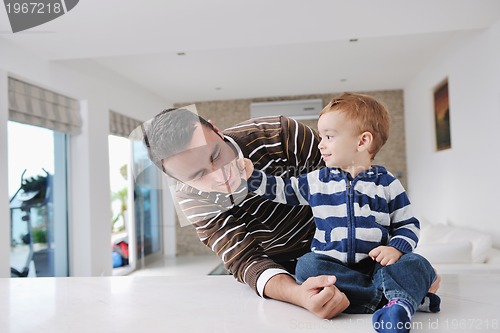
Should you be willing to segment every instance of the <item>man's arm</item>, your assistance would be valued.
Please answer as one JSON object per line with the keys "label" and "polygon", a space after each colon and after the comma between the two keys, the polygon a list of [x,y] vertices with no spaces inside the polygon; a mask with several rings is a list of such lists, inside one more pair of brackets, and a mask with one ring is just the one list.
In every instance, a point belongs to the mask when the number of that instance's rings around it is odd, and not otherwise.
{"label": "man's arm", "polygon": [[[246,220],[233,215],[233,211],[227,207],[222,208],[215,203],[213,199],[209,197],[202,199],[196,191],[192,191],[180,188],[176,194],[180,206],[183,212],[194,227],[200,240],[215,253],[222,261],[225,267],[239,282],[246,283],[260,295],[263,296],[263,288],[266,281],[261,281],[262,286],[259,291],[257,281],[263,272],[270,271],[266,275],[268,280],[274,274],[287,272],[284,268],[269,258],[260,244],[247,229]],[[249,204],[258,197],[254,199],[248,199]]]}
{"label": "man's arm", "polygon": [[244,225],[240,225],[235,217],[227,212],[214,217],[211,221],[199,221],[194,224],[202,242],[220,256],[226,267],[238,281],[248,284],[258,292],[258,282],[260,277],[270,271],[274,271],[278,274],[273,275],[266,281],[263,289],[262,296],[290,303],[305,308],[321,318],[332,318],[346,309],[349,304],[348,298],[334,286],[335,278],[323,276],[310,278],[300,285],[279,265],[267,257],[263,250],[245,229]]}
{"label": "man's arm", "polygon": [[260,277],[270,271],[277,273],[264,282],[262,296],[290,303],[305,308],[321,318],[333,318],[350,306],[347,297],[334,286],[335,277],[322,276],[309,278],[302,285],[298,285],[295,281],[280,265],[269,259],[257,242],[245,231],[244,226],[236,224],[237,220],[231,214],[225,213],[216,217],[211,221],[202,221],[195,223],[198,234],[203,243],[209,247],[220,256],[225,265],[238,281],[248,284],[259,293],[257,285]]}
{"label": "man's arm", "polygon": [[302,285],[298,285],[290,275],[286,274],[278,274],[271,278],[267,283],[264,289],[265,296],[271,298],[300,306],[308,310],[321,318],[328,319],[335,317],[346,309],[350,304],[347,298],[334,284],[336,280],[334,276],[322,276],[312,277],[306,280]]}

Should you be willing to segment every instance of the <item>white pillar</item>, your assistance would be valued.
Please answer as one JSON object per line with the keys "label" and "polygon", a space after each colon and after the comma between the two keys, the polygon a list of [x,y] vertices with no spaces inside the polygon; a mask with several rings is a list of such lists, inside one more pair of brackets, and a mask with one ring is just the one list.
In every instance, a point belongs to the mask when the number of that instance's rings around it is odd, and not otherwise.
{"label": "white pillar", "polygon": [[71,152],[70,169],[70,241],[70,276],[110,276],[112,272],[111,243],[111,218],[108,141],[109,129],[109,111],[104,103],[82,101],[81,106],[81,113],[83,121],[82,133],[71,137],[70,148]]}
{"label": "white pillar", "polygon": [[10,216],[8,187],[8,152],[7,133],[8,111],[8,74],[4,71],[0,70],[0,221],[2,221],[0,224],[0,277],[10,277]]}

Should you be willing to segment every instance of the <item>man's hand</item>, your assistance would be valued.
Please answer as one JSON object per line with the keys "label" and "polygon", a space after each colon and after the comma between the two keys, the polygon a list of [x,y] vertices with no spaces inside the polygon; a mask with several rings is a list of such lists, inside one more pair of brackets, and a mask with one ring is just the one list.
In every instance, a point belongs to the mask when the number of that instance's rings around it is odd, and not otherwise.
{"label": "man's hand", "polygon": [[396,263],[402,255],[402,252],[393,247],[389,246],[378,246],[370,251],[368,255],[374,260],[378,262],[383,266],[385,266]]}
{"label": "man's hand", "polygon": [[340,291],[334,284],[336,281],[336,276],[319,276],[315,277],[312,277],[306,280],[300,287],[303,294],[303,307],[305,308],[319,317],[325,319],[330,319],[338,315],[348,307],[350,303],[345,294]]}
{"label": "man's hand", "polygon": [[306,280],[302,285],[298,285],[294,279],[289,274],[278,274],[271,278],[267,283],[264,290],[265,296],[278,300],[283,301],[303,307],[321,318],[328,319],[332,318],[338,315],[348,307],[350,303],[345,294],[340,291],[334,284],[337,279],[333,276],[324,276],[312,277]]}

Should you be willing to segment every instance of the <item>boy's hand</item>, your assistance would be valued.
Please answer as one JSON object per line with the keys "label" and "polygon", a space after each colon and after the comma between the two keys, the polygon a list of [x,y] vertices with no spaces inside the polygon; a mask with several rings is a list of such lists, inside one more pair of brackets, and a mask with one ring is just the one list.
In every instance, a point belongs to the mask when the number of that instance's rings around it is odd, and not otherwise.
{"label": "boy's hand", "polygon": [[389,246],[379,246],[369,251],[369,256],[374,260],[378,262],[383,266],[384,266],[396,263],[402,255],[403,253],[396,249],[396,248]]}
{"label": "boy's hand", "polygon": [[241,178],[243,178],[246,180],[248,180],[252,174],[254,170],[254,168],[253,164],[251,160],[247,158],[243,158],[238,160],[238,166],[240,170]]}

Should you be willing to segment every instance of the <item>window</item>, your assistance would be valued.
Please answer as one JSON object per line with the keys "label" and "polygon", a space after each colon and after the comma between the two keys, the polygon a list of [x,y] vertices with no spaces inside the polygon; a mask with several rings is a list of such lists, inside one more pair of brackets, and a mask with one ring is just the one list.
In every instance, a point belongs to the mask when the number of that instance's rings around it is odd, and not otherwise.
{"label": "window", "polygon": [[[150,164],[146,149],[142,142],[140,133],[136,139],[136,134],[140,132],[142,122],[110,110],[110,129],[109,144],[111,191],[113,217],[113,234],[112,238],[114,266],[114,275],[126,274],[138,267],[143,268],[146,263],[146,259],[151,260],[162,254],[162,241],[161,224],[162,216],[161,205],[160,180],[158,172],[152,168],[145,169],[140,167]],[[138,175],[132,175],[131,170],[144,170]],[[140,260],[140,265],[135,264]]]}
{"label": "window", "polygon": [[8,106],[9,112],[8,139],[9,186],[11,221],[10,229],[11,251],[11,276],[17,277],[34,276],[68,276],[68,246],[67,159],[67,143],[68,135],[81,133],[82,120],[79,109],[79,101],[14,78],[8,77]]}
{"label": "window", "polygon": [[111,245],[112,243],[113,274],[118,275],[126,274],[135,268],[135,258],[130,256],[130,251],[134,252],[132,248],[134,246],[130,241],[131,237],[134,233],[131,213],[133,210],[130,206],[133,189],[131,192],[130,171],[131,149],[129,140],[123,137],[113,135],[109,135],[109,153],[110,175],[111,207],[112,211],[110,225],[112,232]]}
{"label": "window", "polygon": [[10,257],[12,277],[23,277],[68,276],[67,211],[67,172],[66,168],[67,142],[67,134],[39,127],[9,121],[8,128],[9,195],[10,199],[11,227],[11,252]]}

